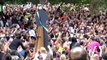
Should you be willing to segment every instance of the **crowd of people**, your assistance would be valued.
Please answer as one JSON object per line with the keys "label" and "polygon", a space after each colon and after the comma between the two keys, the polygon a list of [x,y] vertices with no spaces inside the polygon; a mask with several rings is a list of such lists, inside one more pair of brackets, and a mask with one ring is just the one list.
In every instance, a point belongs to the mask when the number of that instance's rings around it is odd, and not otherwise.
{"label": "crowd of people", "polygon": [[98,15],[92,15],[87,7],[80,8],[79,10],[74,9],[71,11],[66,12],[62,10],[59,4],[52,5],[48,3],[48,4],[43,6],[43,8],[48,14],[48,19],[46,23],[49,31],[48,32],[48,38],[47,40],[49,41],[48,50],[44,47],[42,47],[36,51],[35,50],[35,41],[37,40],[36,15],[35,13],[38,11],[40,6],[34,5],[30,3],[26,4],[28,5],[7,5],[3,6],[3,11],[0,16],[0,59],[5,60],[16,60],[14,59],[23,60],[107,60],[107,13],[103,11],[102,12],[98,12]]}

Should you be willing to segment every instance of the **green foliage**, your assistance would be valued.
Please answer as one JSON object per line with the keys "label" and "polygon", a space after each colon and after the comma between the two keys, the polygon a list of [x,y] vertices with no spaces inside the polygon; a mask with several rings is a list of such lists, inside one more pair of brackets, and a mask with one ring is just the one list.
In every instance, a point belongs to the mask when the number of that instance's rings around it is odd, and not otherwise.
{"label": "green foliage", "polygon": [[[89,4],[91,12],[94,14],[95,14],[100,10],[106,10],[107,12],[107,0],[47,0],[52,4],[57,4],[61,2],[64,2],[65,4],[70,3],[74,4],[76,7],[80,7],[80,6],[85,4]],[[39,2],[39,0],[5,0],[6,2],[4,3],[17,4],[24,4],[28,1],[33,3],[34,4],[38,4]],[[64,10],[68,9],[70,8],[67,8]]]}
{"label": "green foliage", "polygon": [[[57,4],[61,2],[69,3],[78,4],[85,4],[90,2],[90,0],[47,0],[52,4]],[[39,3],[39,0],[5,0],[6,2],[15,3],[24,3],[28,1],[38,4],[36,3]]]}
{"label": "green foliage", "polygon": [[94,14],[98,14],[98,12],[104,10],[102,11],[107,11],[107,0],[91,0],[90,7],[91,13]]}
{"label": "green foliage", "polygon": [[99,9],[107,10],[107,0],[100,0]]}
{"label": "green foliage", "polygon": [[61,2],[61,0],[50,0],[48,1],[52,4],[57,4]]}
{"label": "green foliage", "polygon": [[31,2],[35,4],[39,3],[39,0],[6,0],[5,3],[12,4],[26,4],[26,2]]}
{"label": "green foliage", "polygon": [[71,3],[79,5],[83,4],[87,4],[90,3],[91,0],[61,0],[66,3]]}

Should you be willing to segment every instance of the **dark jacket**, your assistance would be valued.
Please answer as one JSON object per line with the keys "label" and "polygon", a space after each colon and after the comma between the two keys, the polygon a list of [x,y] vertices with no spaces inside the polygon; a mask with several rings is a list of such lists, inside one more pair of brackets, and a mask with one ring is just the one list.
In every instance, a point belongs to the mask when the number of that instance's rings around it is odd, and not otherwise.
{"label": "dark jacket", "polygon": [[24,49],[25,49],[21,41],[17,39],[13,40],[9,46],[10,49],[13,50],[18,50],[16,49],[20,46]]}

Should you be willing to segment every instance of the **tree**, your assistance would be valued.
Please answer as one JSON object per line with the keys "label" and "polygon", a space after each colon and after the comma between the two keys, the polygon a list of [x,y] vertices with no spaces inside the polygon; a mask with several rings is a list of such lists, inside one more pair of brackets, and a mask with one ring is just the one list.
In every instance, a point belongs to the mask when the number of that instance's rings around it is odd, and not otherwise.
{"label": "tree", "polygon": [[97,14],[100,1],[101,0],[91,0],[90,6],[90,10],[92,14]]}
{"label": "tree", "polygon": [[107,0],[91,0],[90,7],[91,13],[94,14],[99,14],[97,13],[102,10],[105,11],[103,10],[107,11],[107,7],[106,9],[107,5]]}
{"label": "tree", "polygon": [[4,0],[0,0],[0,5],[3,5],[4,4]]}

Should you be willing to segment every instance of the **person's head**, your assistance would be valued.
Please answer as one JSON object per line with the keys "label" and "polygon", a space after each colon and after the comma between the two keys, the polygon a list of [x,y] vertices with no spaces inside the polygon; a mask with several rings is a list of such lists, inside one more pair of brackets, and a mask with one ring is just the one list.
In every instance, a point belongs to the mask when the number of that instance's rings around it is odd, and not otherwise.
{"label": "person's head", "polygon": [[38,60],[43,60],[43,57],[42,56],[38,56]]}
{"label": "person's head", "polygon": [[95,54],[89,59],[94,60],[99,60],[99,58],[98,54]]}
{"label": "person's head", "polygon": [[60,60],[66,60],[66,58],[65,54],[63,54],[60,56]]}
{"label": "person's head", "polygon": [[14,38],[15,39],[20,39],[21,37],[20,33],[16,32]]}
{"label": "person's head", "polygon": [[8,18],[10,19],[8,20],[12,20],[12,16]]}
{"label": "person's head", "polygon": [[43,47],[41,47],[40,50],[41,53],[47,53],[46,49]]}
{"label": "person's head", "polygon": [[7,35],[6,40],[9,41],[10,37],[8,36]]}
{"label": "person's head", "polygon": [[72,49],[69,56],[70,58],[70,60],[87,60],[87,54],[85,50],[83,48],[79,47],[76,47]]}

